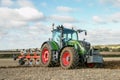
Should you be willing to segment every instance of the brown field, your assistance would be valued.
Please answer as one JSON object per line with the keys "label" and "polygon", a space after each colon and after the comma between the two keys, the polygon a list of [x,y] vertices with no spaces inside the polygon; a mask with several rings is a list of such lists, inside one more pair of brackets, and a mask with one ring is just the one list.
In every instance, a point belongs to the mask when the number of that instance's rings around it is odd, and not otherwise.
{"label": "brown field", "polygon": [[[69,70],[65,70],[60,67],[46,67],[36,66],[32,67],[28,66],[26,67],[20,66],[18,65],[18,61],[14,61],[13,59],[0,59],[0,80],[120,80],[120,57],[116,57],[118,56],[114,57],[104,57],[104,67],[102,68],[94,68],[90,69],[90,68],[79,67],[76,69]],[[105,55],[120,55],[120,52],[103,52],[100,54]],[[6,53],[4,54],[14,54],[14,52],[4,52],[0,54]]]}
{"label": "brown field", "polygon": [[120,80],[120,60],[109,60],[111,61],[107,60],[107,61],[105,60],[104,64],[104,68],[92,68],[94,69],[79,67],[78,69],[66,70],[65,70],[60,67],[48,67],[50,68],[46,67],[47,68],[38,66],[36,67],[26,67],[18,66],[18,65],[17,61],[13,61],[12,59],[0,59],[0,80]]}

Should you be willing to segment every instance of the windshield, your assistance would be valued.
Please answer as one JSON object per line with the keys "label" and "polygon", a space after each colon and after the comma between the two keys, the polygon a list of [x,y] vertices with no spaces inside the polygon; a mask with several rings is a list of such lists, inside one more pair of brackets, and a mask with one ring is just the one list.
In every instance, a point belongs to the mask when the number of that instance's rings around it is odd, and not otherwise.
{"label": "windshield", "polygon": [[62,33],[55,31],[53,33],[53,40],[56,42],[60,41],[61,34]]}
{"label": "windshield", "polygon": [[60,41],[61,33],[56,31],[53,31],[53,41],[57,42],[60,46]]}

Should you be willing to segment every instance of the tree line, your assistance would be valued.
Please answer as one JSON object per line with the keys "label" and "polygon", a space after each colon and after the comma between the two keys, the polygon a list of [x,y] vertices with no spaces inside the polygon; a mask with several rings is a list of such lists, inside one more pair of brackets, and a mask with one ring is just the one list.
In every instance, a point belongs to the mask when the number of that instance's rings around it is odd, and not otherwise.
{"label": "tree line", "polygon": [[106,51],[111,52],[120,52],[120,48],[113,48],[105,46],[105,47],[98,46],[94,46],[94,48],[96,48],[100,50],[102,52]]}

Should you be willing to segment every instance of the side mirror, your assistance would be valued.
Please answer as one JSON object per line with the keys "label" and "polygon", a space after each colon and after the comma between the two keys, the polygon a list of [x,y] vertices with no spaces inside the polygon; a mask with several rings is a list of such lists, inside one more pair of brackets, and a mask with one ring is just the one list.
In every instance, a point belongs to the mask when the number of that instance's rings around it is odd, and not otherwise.
{"label": "side mirror", "polygon": [[76,31],[80,33],[84,31],[85,33],[85,35],[87,35],[87,31],[85,30],[80,30],[80,29]]}
{"label": "side mirror", "polygon": [[83,31],[79,29],[79,30],[76,31],[80,33],[82,32],[83,32]]}
{"label": "side mirror", "polygon": [[85,35],[87,35],[87,31],[85,31]]}

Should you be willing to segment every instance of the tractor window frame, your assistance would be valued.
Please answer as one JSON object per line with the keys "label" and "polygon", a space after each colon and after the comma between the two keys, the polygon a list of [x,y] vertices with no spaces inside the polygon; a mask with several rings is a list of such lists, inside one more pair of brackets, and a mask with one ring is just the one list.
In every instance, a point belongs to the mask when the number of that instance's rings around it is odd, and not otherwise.
{"label": "tractor window frame", "polygon": [[[77,32],[73,32],[72,35],[72,40],[78,40],[78,33]],[[75,37],[74,35],[75,33]]]}
{"label": "tractor window frame", "polygon": [[72,32],[70,33],[64,33],[63,36],[65,40],[65,41],[72,40],[78,40],[78,33],[76,32]]}

